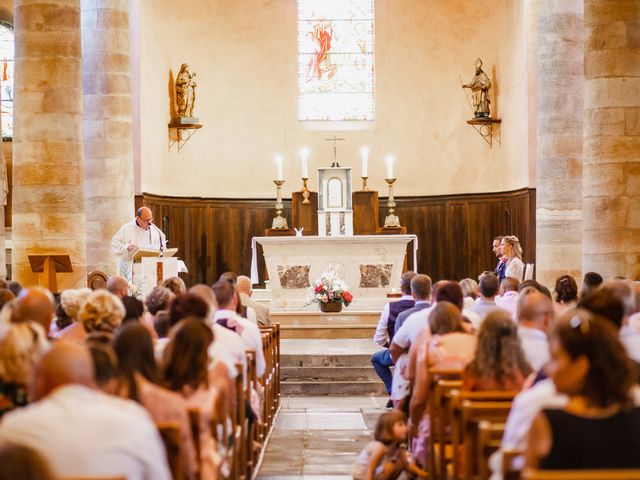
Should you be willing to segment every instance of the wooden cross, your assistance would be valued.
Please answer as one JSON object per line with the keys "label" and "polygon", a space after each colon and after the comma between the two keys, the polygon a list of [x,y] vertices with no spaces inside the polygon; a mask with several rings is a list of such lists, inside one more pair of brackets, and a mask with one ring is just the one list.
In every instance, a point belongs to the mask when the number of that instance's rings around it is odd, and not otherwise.
{"label": "wooden cross", "polygon": [[325,141],[332,141],[333,143],[334,160],[331,166],[332,167],[340,167],[340,166],[337,160],[337,155],[336,142],[339,141],[343,141],[347,139],[343,138],[337,138],[335,135],[331,138],[325,138]]}

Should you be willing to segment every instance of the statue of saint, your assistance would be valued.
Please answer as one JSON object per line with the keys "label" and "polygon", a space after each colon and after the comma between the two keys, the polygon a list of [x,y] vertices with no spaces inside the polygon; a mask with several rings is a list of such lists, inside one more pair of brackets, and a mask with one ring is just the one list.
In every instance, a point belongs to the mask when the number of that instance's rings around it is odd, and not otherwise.
{"label": "statue of saint", "polygon": [[488,92],[491,86],[489,78],[482,69],[482,61],[479,57],[475,63],[476,73],[472,80],[467,84],[462,85],[463,88],[468,88],[472,90],[473,105],[475,110],[475,118],[486,118],[490,117],[490,102]]}
{"label": "statue of saint", "polygon": [[196,75],[195,73],[191,74],[188,69],[188,64],[182,64],[181,68],[176,78],[175,85],[177,108],[177,113],[178,117],[193,117],[193,111],[195,103],[195,92],[196,82],[193,80]]}

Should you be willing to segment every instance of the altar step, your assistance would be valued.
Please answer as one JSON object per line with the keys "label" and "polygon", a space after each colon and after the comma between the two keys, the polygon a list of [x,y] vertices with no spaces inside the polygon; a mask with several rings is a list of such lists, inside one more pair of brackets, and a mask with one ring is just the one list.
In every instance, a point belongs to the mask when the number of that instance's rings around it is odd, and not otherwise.
{"label": "altar step", "polygon": [[358,311],[352,311],[344,310],[339,313],[323,313],[318,311],[280,312],[272,312],[271,317],[273,321],[280,323],[281,338],[286,339],[373,339],[380,312]]}
{"label": "altar step", "polygon": [[385,389],[370,363],[371,354],[380,349],[369,339],[328,339],[312,340],[282,339],[281,344],[281,391],[283,395],[298,396],[315,396],[322,395],[333,396],[348,395],[353,396],[386,395]]}

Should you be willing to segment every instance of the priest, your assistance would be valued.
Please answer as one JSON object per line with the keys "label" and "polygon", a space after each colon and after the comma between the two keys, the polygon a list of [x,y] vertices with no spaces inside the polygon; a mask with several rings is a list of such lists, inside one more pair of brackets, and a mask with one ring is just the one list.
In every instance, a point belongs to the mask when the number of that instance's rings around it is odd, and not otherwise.
{"label": "priest", "polygon": [[124,224],[112,238],[111,246],[114,253],[118,258],[118,274],[131,281],[132,275],[133,256],[136,250],[140,248],[162,250],[166,249],[166,238],[164,234],[153,222],[153,216],[151,210],[146,207],[141,207],[136,212],[135,218],[130,222]]}

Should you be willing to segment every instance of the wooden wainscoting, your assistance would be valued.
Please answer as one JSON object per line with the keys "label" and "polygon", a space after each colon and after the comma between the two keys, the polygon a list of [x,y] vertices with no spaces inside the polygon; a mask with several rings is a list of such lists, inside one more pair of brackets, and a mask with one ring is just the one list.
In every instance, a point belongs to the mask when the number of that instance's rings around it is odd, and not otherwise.
{"label": "wooden wainscoting", "polygon": [[[497,261],[491,250],[492,238],[499,234],[513,234],[519,237],[523,246],[525,262],[535,263],[535,189],[526,188],[510,192],[412,197],[396,197],[397,213],[408,233],[414,233],[419,237],[418,270],[431,276],[433,280],[475,277],[484,270],[493,270]],[[189,197],[170,197],[144,193],[135,203],[147,205],[153,212],[156,225],[162,226],[164,216],[168,218],[168,235],[171,247],[179,247],[179,256],[185,260],[190,272],[185,278],[188,284],[201,283],[211,284],[222,272],[231,271],[248,275],[250,271],[252,236],[262,236],[265,228],[269,228],[275,212],[272,199],[224,199]],[[284,200],[284,214],[291,227],[291,199]],[[380,224],[384,223],[386,198],[380,198]],[[264,261],[259,261],[260,279],[264,279]]]}

